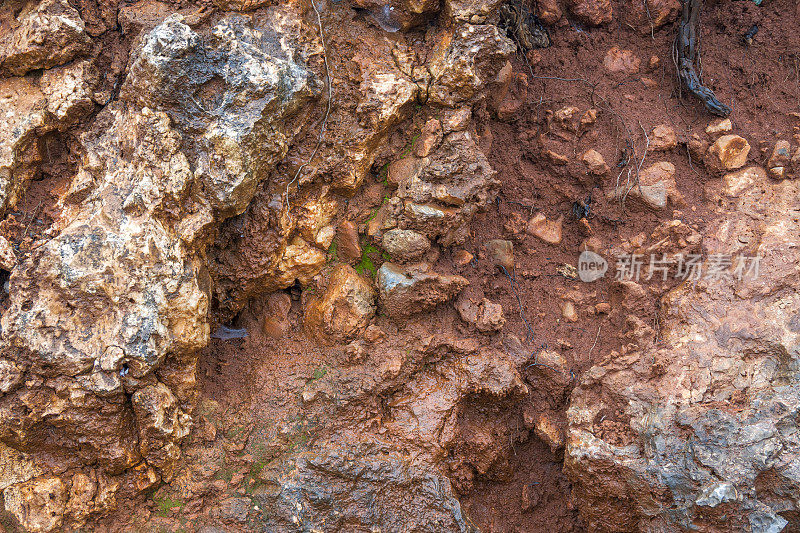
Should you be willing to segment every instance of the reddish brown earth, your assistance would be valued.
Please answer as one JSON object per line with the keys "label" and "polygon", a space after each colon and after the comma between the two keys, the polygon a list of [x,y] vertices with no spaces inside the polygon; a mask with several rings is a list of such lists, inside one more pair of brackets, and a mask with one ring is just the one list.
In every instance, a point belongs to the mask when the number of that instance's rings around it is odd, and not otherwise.
{"label": "reddish brown earth", "polygon": [[[507,321],[504,330],[526,340],[531,352],[550,347],[562,348],[574,376],[571,381],[611,351],[623,347],[621,316],[589,313],[595,304],[612,302],[613,264],[606,278],[588,286],[557,271],[565,263],[574,264],[588,234],[572,213],[573,202],[592,197],[589,226],[605,250],[653,232],[660,223],[678,218],[702,234],[710,213],[703,182],[711,178],[697,161],[693,162],[684,144],[713,120],[703,107],[678,89],[671,55],[675,29],[672,23],[651,33],[640,23],[627,23],[623,15],[607,27],[589,29],[566,17],[549,30],[553,46],[532,53],[530,68],[521,55],[514,59],[514,73],[527,81],[527,93],[512,121],[498,121],[491,109],[475,110],[482,145],[502,185],[495,205],[474,219],[467,243],[442,253],[435,265],[437,272],[461,274],[493,301],[501,304]],[[264,298],[255,298],[231,325],[249,331],[247,339],[225,341],[214,339],[197,364],[200,395],[198,421],[186,447],[188,469],[200,468],[212,453],[227,452],[224,470],[213,489],[161,509],[158,504],[182,487],[166,486],[146,497],[120,502],[117,512],[90,526],[96,531],[193,531],[215,521],[206,514],[220,499],[251,491],[256,482],[251,474],[258,443],[279,437],[299,449],[337,424],[329,417],[380,417],[380,399],[373,397],[374,411],[353,415],[330,405],[304,404],[300,394],[308,381],[321,379],[348,360],[342,346],[328,347],[313,345],[303,333],[301,302],[292,301],[288,336],[275,340],[262,334]],[[733,110],[734,132],[764,142],[750,151],[750,162],[764,163],[778,131],[791,131],[798,121],[787,113],[800,108],[800,47],[794,1],[768,0],[760,8],[750,1],[709,1],[702,22],[702,54],[704,79]],[[552,451],[524,425],[524,406],[497,406],[494,400],[476,395],[457,421],[462,443],[488,428],[507,437],[506,462],[465,482],[456,473],[451,477],[467,517],[486,532],[551,532],[584,531],[570,497],[570,485],[562,471],[563,451]],[[603,180],[614,180],[623,157],[643,158],[648,135],[659,123],[671,126],[678,135],[678,149],[658,154],[648,153],[644,167],[665,160],[675,165],[677,185],[688,204],[676,214],[669,208],[656,212],[629,198],[625,205],[607,198],[587,179],[579,156],[590,147],[601,153],[612,170]],[[22,247],[31,242],[28,233],[44,231],[53,216],[51,194],[68,174],[69,156],[55,154],[48,175],[31,185],[22,203],[2,224],[1,233]],[[562,142],[549,138],[571,162],[558,167],[541,156],[540,135],[545,132],[547,112],[570,105],[584,112],[592,108],[599,110],[598,124],[575,141]],[[452,306],[441,307],[426,317],[427,324],[411,324],[381,316],[375,320],[396,346],[415,341],[417,329],[468,330],[455,316]],[[560,245],[546,244],[514,228],[514,216],[527,220],[535,212],[543,212],[549,220],[564,216],[563,239]],[[641,72],[629,75],[607,73],[602,58],[612,46],[633,50],[641,60]],[[514,241],[515,270],[508,277],[481,252],[484,243],[495,238]],[[366,184],[350,204],[370,206],[388,192],[377,172],[397,155],[387,150],[375,165],[374,181]],[[657,301],[675,282],[643,282],[652,292],[637,316],[657,331]],[[532,390],[530,401],[545,404],[555,412],[566,410],[568,397],[537,388],[532,368],[525,375]],[[417,118],[399,126],[389,145],[398,151],[411,142],[422,125]],[[577,300],[578,321],[565,322],[558,306],[569,293]],[[339,382],[345,393],[359,394],[358,372]],[[475,261],[459,267],[452,256],[460,247],[475,255]],[[608,436],[625,427],[609,412],[603,426]],[[755,23],[760,29],[752,46],[745,46],[741,36]],[[214,435],[202,409],[216,401]],[[469,448],[456,446],[451,453],[469,456]],[[248,531],[246,524],[230,525],[229,531]],[[659,59],[651,69],[651,57]]]}

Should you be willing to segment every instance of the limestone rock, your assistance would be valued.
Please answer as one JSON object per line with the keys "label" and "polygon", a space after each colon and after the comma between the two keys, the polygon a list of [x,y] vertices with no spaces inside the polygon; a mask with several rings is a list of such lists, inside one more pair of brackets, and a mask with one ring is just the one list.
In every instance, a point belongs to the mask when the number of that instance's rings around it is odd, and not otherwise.
{"label": "limestone rock", "polygon": [[[468,533],[474,531],[462,514],[461,507],[451,488],[449,479],[436,473],[434,469],[409,459],[409,455],[385,442],[352,438],[342,441],[327,442],[306,452],[289,454],[262,470],[258,476],[270,486],[281,486],[281,491],[263,491],[254,497],[261,508],[270,509],[270,513],[260,513],[257,520],[265,531],[317,530],[322,531],[347,530],[353,523],[369,523],[383,531],[392,531],[399,524],[418,524],[422,530],[439,531],[461,531]],[[298,507],[305,511],[298,513]]]}
{"label": "limestone rock", "polygon": [[608,50],[604,58],[603,64],[605,69],[611,73],[619,73],[628,75],[638,73],[640,68],[640,59],[630,50],[624,50],[616,46]]}
{"label": "limestone rock", "polygon": [[583,22],[594,26],[598,26],[610,22],[613,17],[613,9],[610,0],[567,0],[566,3],[572,13],[576,16]]}
{"label": "limestone rock", "polygon": [[88,61],[79,61],[64,66],[51,69],[44,72],[40,82],[41,89],[47,98],[47,111],[59,122],[60,130],[72,124],[93,110],[94,106],[94,90],[98,80],[98,74],[93,64]]}
{"label": "limestone rock", "polygon": [[654,151],[667,151],[676,148],[677,144],[677,137],[673,128],[664,124],[660,124],[653,129],[650,138],[650,149]]}
{"label": "limestone rock", "polygon": [[549,244],[560,244],[562,239],[562,228],[564,219],[563,215],[554,221],[547,219],[543,213],[537,213],[534,217],[529,220],[526,229],[527,233]]}
{"label": "limestone rock", "polygon": [[311,337],[323,342],[336,341],[340,342],[352,339],[361,333],[375,314],[376,304],[376,293],[371,284],[363,278],[350,265],[340,265],[332,272],[325,291],[320,297],[311,297],[304,308],[304,328]]}
{"label": "limestone rock", "polygon": [[178,400],[164,384],[160,383],[137,390],[131,398],[139,434],[139,446],[141,455],[146,459],[149,464],[161,469],[163,479],[168,480],[172,479],[174,464],[180,455],[180,451],[177,445],[189,432],[189,415],[184,413],[179,409]]}
{"label": "limestone rock", "polygon": [[92,43],[85,31],[85,25],[78,12],[65,0],[43,0],[37,7],[22,14],[18,19],[16,28],[0,40],[0,69],[16,76],[22,76],[31,70],[46,69],[66,63],[78,55],[88,52]]}
{"label": "limestone rock", "polygon": [[710,170],[719,172],[729,170],[735,170],[740,168],[746,164],[748,155],[750,150],[750,145],[745,139],[737,135],[723,135],[712,144],[707,153],[705,159],[705,163]]}
{"label": "limestone rock", "polygon": [[385,251],[397,262],[408,262],[420,259],[431,247],[430,241],[423,235],[415,231],[409,230],[394,229],[387,232],[383,235],[382,244]]}
{"label": "limestone rock", "polygon": [[[784,245],[799,229],[797,220],[787,216],[796,202],[797,185],[794,181],[771,182],[763,178],[759,186],[739,190],[740,202],[752,197],[761,210],[752,240],[758,247],[744,254],[761,256],[762,266],[757,276],[736,276],[732,267],[725,274],[680,286],[661,299],[661,343],[620,353],[612,352],[588,371],[573,392],[567,414],[569,425],[564,464],[587,529],[593,531],[723,529],[778,531],[798,527],[795,511],[800,478],[792,465],[799,461],[795,439],[800,400],[795,369],[783,371],[778,354],[796,351],[798,248]],[[736,256],[742,248],[742,232],[735,230],[749,215],[734,211],[709,222],[715,238],[704,240],[704,253]],[[632,292],[624,305],[634,305],[643,299]],[[691,449],[692,460],[685,461],[686,449]],[[684,502],[676,514],[675,502]]]}
{"label": "limestone rock", "polygon": [[495,172],[477,145],[474,133],[469,130],[448,133],[436,151],[426,158],[419,159],[415,167],[416,171],[401,182],[395,196],[402,201],[402,211],[397,219],[404,221],[408,229],[412,229],[424,235],[431,240],[438,239],[444,245],[463,242],[467,225],[476,212],[487,207],[496,195],[499,183],[495,178]]}
{"label": "limestone rock", "polygon": [[758,182],[763,182],[767,176],[766,171],[760,167],[747,167],[736,172],[726,174],[723,178],[723,194],[732,198],[739,197],[745,191]]}
{"label": "limestone rock", "polygon": [[381,303],[389,315],[397,317],[410,315],[432,309],[437,305],[450,300],[470,283],[462,276],[438,274],[432,271],[429,265],[422,263],[404,267],[386,261],[377,272],[376,281]]}

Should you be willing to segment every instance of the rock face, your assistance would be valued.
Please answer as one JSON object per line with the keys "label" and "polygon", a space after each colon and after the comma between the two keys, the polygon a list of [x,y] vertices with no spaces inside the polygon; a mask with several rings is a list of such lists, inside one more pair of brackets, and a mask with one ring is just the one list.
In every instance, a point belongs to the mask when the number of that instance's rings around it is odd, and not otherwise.
{"label": "rock face", "polygon": [[[800,392],[797,387],[798,326],[797,309],[798,249],[796,245],[797,221],[786,216],[798,185],[785,182],[771,188],[763,171],[750,174],[751,184],[741,183],[733,200],[736,215],[711,222],[713,238],[704,240],[707,273],[717,273],[695,285],[685,284],[669,293],[662,304],[662,344],[622,354],[613,353],[586,373],[571,399],[565,468],[574,483],[574,493],[588,528],[594,531],[647,530],[719,530],[776,531],[797,529],[798,472],[797,415],[800,405]],[[740,255],[761,257],[758,275],[736,259]],[[739,237],[753,233],[758,247],[749,251]],[[733,256],[732,264],[714,267],[714,257]],[[758,211],[763,222],[756,223],[749,213]]]}
{"label": "rock face", "polygon": [[376,280],[381,304],[388,314],[392,316],[407,316],[430,309],[449,300],[468,285],[468,281],[463,277],[455,275],[442,275],[431,271],[429,265],[422,263],[403,267],[386,261],[377,272]]}
{"label": "rock face", "polygon": [[[314,92],[312,78],[295,52],[276,44],[274,37],[293,21],[291,13],[274,10],[256,28],[249,20],[235,15],[221,20],[204,39],[176,17],[170,17],[146,36],[134,55],[119,101],[106,107],[83,139],[84,158],[65,198],[57,236],[42,244],[13,270],[10,308],[2,317],[3,394],[0,398],[0,440],[18,449],[52,454],[78,464],[94,464],[101,473],[118,474],[136,465],[156,470],[167,481],[180,454],[177,444],[188,433],[188,411],[192,406],[196,352],[208,343],[209,276],[201,260],[209,231],[227,216],[242,210],[270,169],[285,152],[290,134],[282,124]],[[20,519],[43,511],[23,511],[6,498],[6,507]],[[44,531],[61,523],[61,505],[50,514],[54,523],[40,526]]]}

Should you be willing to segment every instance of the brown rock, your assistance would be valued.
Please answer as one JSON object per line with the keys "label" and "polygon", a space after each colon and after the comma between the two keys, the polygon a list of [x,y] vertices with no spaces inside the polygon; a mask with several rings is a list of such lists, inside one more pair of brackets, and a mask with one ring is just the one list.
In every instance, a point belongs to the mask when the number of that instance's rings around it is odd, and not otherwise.
{"label": "brown rock", "polygon": [[659,67],[661,62],[659,57],[655,55],[652,55],[649,60],[648,62],[648,66],[650,70],[654,70],[658,68]]}
{"label": "brown rock", "polygon": [[421,234],[413,230],[393,229],[384,234],[382,238],[382,245],[384,250],[397,262],[408,262],[418,260],[431,248],[431,244],[428,238]]}
{"label": "brown rock", "polygon": [[361,258],[362,254],[357,227],[352,221],[348,220],[341,221],[337,228],[337,252],[340,258],[347,262],[358,260]]}
{"label": "brown rock", "polygon": [[537,213],[528,223],[526,230],[527,233],[549,244],[560,244],[562,239],[563,214],[555,221],[548,220],[543,213]]}
{"label": "brown rock", "polygon": [[716,140],[711,146],[706,154],[705,163],[710,170],[720,172],[726,170],[734,170],[740,168],[746,164],[748,155],[750,150],[750,145],[745,139],[737,135],[724,135]]}
{"label": "brown rock", "polygon": [[455,263],[460,266],[465,266],[469,264],[473,259],[473,254],[463,249],[458,249],[453,254],[453,259]]}
{"label": "brown rock", "polygon": [[589,173],[596,176],[601,176],[605,174],[610,170],[603,157],[600,153],[593,149],[589,149],[583,154],[581,158]]}
{"label": "brown rock", "polygon": [[611,306],[610,304],[605,302],[602,302],[595,305],[595,312],[598,314],[609,314],[611,310]]}
{"label": "brown rock", "polygon": [[463,320],[472,325],[481,332],[486,332],[499,331],[505,325],[505,319],[503,315],[503,309],[500,304],[494,303],[485,297],[481,298],[474,294],[469,290],[462,292],[455,304],[456,309]]}
{"label": "brown rock", "polygon": [[365,329],[363,337],[365,341],[370,343],[374,343],[382,341],[386,336],[386,334],[383,329],[376,325],[371,324]]}
{"label": "brown rock", "polygon": [[385,261],[378,271],[376,277],[376,283],[382,305],[388,314],[393,317],[406,316],[431,309],[440,304],[450,300],[464,288],[469,285],[469,281],[461,276],[439,274],[431,270],[430,266],[424,263],[406,266],[402,266]]}
{"label": "brown rock", "polygon": [[391,185],[396,187],[402,183],[411,179],[419,173],[420,163],[417,158],[410,156],[392,162],[389,165],[387,172],[387,182]]}
{"label": "brown rock", "polygon": [[667,151],[673,149],[677,146],[677,137],[675,131],[670,127],[664,124],[662,124],[655,127],[651,133],[650,142],[650,149],[654,151]]}
{"label": "brown rock", "polygon": [[611,73],[634,74],[638,73],[640,69],[640,59],[631,50],[623,50],[615,46],[608,50],[604,58],[603,64],[605,69]]}
{"label": "brown rock", "polygon": [[66,63],[77,55],[89,52],[91,41],[85,31],[85,25],[77,10],[70,5],[67,0],[44,0],[35,8],[20,18],[18,27],[4,36],[0,43],[0,69],[17,76],[22,76],[31,70],[46,69]]}
{"label": "brown rock", "polygon": [[538,17],[543,24],[552,25],[559,21],[563,14],[562,9],[558,0],[540,0],[538,3],[539,8]]}
{"label": "brown rock", "polygon": [[423,128],[421,133],[414,146],[415,154],[419,157],[426,157],[436,148],[443,138],[442,130],[442,126],[438,119],[432,118],[427,121]]}
{"label": "brown rock", "polygon": [[322,296],[309,298],[304,311],[304,328],[311,337],[321,342],[340,341],[349,340],[359,335],[375,314],[375,291],[371,284],[363,278],[350,265],[340,265],[334,269],[328,281],[327,288]]}
{"label": "brown rock", "polygon": [[3,491],[6,511],[14,515],[26,530],[33,532],[49,532],[61,526],[67,501],[67,487],[61,479],[54,477],[41,477],[16,485],[12,485]]}
{"label": "brown rock", "polygon": [[484,248],[490,261],[495,265],[505,268],[508,272],[512,272],[515,266],[513,251],[513,244],[511,241],[499,239],[495,239],[485,243]]}
{"label": "brown rock", "polygon": [[567,0],[567,4],[571,12],[582,21],[588,24],[596,26],[610,22],[613,17],[613,10],[610,0]]}
{"label": "brown rock", "polygon": [[534,428],[535,433],[543,442],[549,446],[552,452],[562,449],[565,443],[565,431],[562,423],[559,423],[551,413],[541,413],[537,418]]}
{"label": "brown rock", "polygon": [[565,156],[551,150],[547,149],[543,153],[544,157],[551,163],[558,166],[563,166],[569,164],[569,159]]}
{"label": "brown rock", "polygon": [[468,126],[472,116],[472,109],[469,107],[462,107],[456,109],[448,110],[444,113],[444,117],[442,119],[442,129],[445,134],[455,131],[464,131]]}

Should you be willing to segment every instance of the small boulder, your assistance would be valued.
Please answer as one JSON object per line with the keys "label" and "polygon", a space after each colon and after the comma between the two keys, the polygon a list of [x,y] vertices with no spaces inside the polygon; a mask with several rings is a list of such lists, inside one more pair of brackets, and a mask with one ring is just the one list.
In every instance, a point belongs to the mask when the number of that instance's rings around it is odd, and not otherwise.
{"label": "small boulder", "polygon": [[375,301],[376,297],[374,288],[349,265],[339,265],[333,272],[328,281],[326,290],[321,297],[310,297],[304,311],[304,328],[311,337],[321,342],[339,342],[349,340],[357,336],[364,330],[375,313],[376,307]]}
{"label": "small boulder", "polygon": [[719,138],[711,145],[706,154],[705,161],[707,167],[712,171],[721,172],[727,170],[735,170],[740,168],[746,164],[748,155],[750,150],[750,145],[743,137],[736,135],[724,135]]}
{"label": "small boulder", "polygon": [[600,153],[593,149],[588,149],[582,156],[582,161],[590,174],[597,176],[602,176],[609,172],[609,167]]}
{"label": "small boulder", "polygon": [[439,144],[442,140],[443,136],[442,131],[442,126],[438,119],[432,118],[427,121],[423,128],[421,133],[416,142],[414,147],[415,153],[418,157],[427,157]]}
{"label": "small boulder", "polygon": [[727,196],[732,198],[736,198],[743,192],[751,187],[758,181],[763,181],[766,177],[766,171],[760,167],[753,166],[745,168],[733,173],[726,174],[723,178],[723,184],[722,193]]}
{"label": "small boulder", "polygon": [[272,293],[268,298],[265,308],[265,314],[262,324],[263,331],[268,337],[275,338],[280,338],[286,335],[289,330],[289,324],[288,315],[291,308],[291,299],[290,295],[283,291]]}
{"label": "small boulder", "polygon": [[558,0],[540,0],[538,3],[539,10],[538,17],[543,24],[549,25],[553,25],[561,19],[563,12],[559,4]]}
{"label": "small boulder", "polygon": [[407,316],[434,308],[439,304],[450,300],[469,284],[469,280],[457,275],[444,275],[433,272],[428,264],[422,263],[413,265],[403,266],[386,261],[377,272],[376,281],[381,303],[388,314],[393,317]]}
{"label": "small boulder", "polygon": [[430,248],[431,244],[427,237],[415,231],[399,229],[392,229],[384,234],[382,240],[382,245],[385,251],[391,256],[393,260],[400,262],[408,262],[420,259]]}
{"label": "small boulder", "polygon": [[667,151],[676,148],[677,144],[677,136],[673,128],[670,127],[665,124],[660,124],[653,129],[650,140],[650,149],[654,151]]}
{"label": "small boulder", "polygon": [[556,221],[548,220],[543,213],[537,213],[528,223],[526,229],[527,233],[549,244],[560,244],[562,239],[563,215],[559,217]]}

